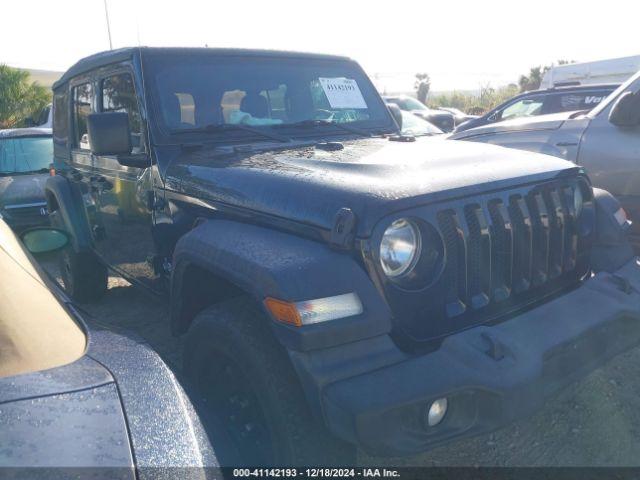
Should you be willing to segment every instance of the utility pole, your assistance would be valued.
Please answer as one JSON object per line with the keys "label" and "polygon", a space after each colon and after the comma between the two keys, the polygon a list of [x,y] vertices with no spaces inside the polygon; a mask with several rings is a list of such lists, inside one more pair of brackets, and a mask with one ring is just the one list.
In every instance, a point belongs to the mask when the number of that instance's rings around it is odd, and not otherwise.
{"label": "utility pole", "polygon": [[105,18],[106,16],[107,29],[108,33],[109,43],[110,50],[113,50],[112,39],[111,34],[109,17],[107,4],[107,0],[104,0]]}

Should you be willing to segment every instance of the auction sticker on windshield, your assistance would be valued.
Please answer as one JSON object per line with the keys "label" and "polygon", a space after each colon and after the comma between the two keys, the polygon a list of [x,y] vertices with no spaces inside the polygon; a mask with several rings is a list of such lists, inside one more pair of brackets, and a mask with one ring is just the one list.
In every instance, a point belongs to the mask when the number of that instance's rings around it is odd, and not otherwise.
{"label": "auction sticker on windshield", "polygon": [[364,109],[368,108],[356,80],[347,78],[319,78],[319,81],[326,96],[330,104],[331,108],[338,109]]}

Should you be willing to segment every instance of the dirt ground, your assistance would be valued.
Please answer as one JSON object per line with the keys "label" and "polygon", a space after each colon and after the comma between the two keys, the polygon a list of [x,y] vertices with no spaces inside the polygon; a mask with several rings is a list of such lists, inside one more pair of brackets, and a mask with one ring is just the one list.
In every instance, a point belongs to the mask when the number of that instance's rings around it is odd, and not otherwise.
{"label": "dirt ground", "polygon": [[[360,463],[394,466],[640,466],[640,348],[624,354],[546,404],[542,410],[530,418],[522,420],[492,434],[450,444],[421,455],[405,458],[373,458],[360,454]],[[99,303],[81,306],[92,317],[102,323],[123,327],[145,338],[148,342],[180,376],[181,360],[181,340],[172,337],[169,329],[167,304],[136,289],[119,277],[110,277],[108,293]],[[49,262],[43,266],[57,276],[55,265]]]}

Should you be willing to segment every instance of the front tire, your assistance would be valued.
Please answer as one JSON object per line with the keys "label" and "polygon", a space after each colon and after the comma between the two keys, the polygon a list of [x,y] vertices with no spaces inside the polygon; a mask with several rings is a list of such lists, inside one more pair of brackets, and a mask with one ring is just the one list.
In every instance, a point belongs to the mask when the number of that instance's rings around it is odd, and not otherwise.
{"label": "front tire", "polygon": [[184,371],[200,394],[204,410],[203,420],[215,442],[216,433],[211,426],[224,426],[226,437],[231,440],[231,459],[222,459],[222,465],[270,466],[297,465],[318,466],[355,464],[355,448],[332,436],[311,414],[298,379],[286,353],[269,329],[268,320],[247,298],[236,298],[208,308],[197,316],[187,335],[184,347]]}
{"label": "front tire", "polygon": [[99,300],[105,293],[107,289],[108,275],[107,268],[98,259],[94,253],[90,252],[75,252],[70,248],[63,250],[60,256],[60,271],[66,293],[74,300],[81,303],[86,303]]}

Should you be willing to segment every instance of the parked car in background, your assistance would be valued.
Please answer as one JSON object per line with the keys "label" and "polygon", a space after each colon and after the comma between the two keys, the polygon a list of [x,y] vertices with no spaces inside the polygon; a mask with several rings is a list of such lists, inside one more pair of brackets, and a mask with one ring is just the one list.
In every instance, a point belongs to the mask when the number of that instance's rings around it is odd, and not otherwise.
{"label": "parked car in background", "polygon": [[46,191],[53,224],[70,233],[74,241],[61,260],[63,276],[73,297],[96,300],[105,290],[107,266],[134,284],[169,300],[172,332],[184,336],[184,371],[201,393],[208,414],[219,419],[248,464],[354,465],[357,445],[377,456],[406,455],[491,430],[534,411],[559,390],[640,341],[640,290],[622,294],[609,271],[640,288],[640,270],[626,241],[617,203],[607,192],[594,190],[582,169],[564,159],[486,145],[398,135],[398,125],[360,65],[346,57],[290,52],[214,49],[129,48],[101,53],[79,61],[54,85],[54,131],[57,174],[47,181]]}
{"label": "parked car in background", "polygon": [[40,115],[37,121],[39,127],[44,128],[51,128],[53,123],[52,114],[52,104],[48,104],[43,110]]}
{"label": "parked car in background", "polygon": [[457,126],[455,131],[460,132],[481,126],[522,117],[529,117],[571,111],[583,111],[593,109],[617,88],[620,84],[607,84],[605,85],[573,86],[556,87],[547,89],[526,92],[514,97],[478,118],[472,119]]}
{"label": "parked car in background", "polygon": [[154,351],[138,339],[120,332],[110,331],[103,326],[86,324],[78,310],[38,265],[27,250],[39,255],[65,248],[70,239],[65,232],[41,226],[23,233],[24,246],[1,218],[0,220],[0,320],[0,468],[6,473],[15,468],[20,478],[74,478],[92,473],[90,478],[155,479],[161,468],[179,474],[180,478],[206,478],[202,467],[210,467],[212,477],[218,460],[188,398],[169,369]]}
{"label": "parked car in background", "polygon": [[50,168],[53,162],[53,146],[51,129],[43,128],[25,128],[21,129],[0,130],[0,213],[12,228],[21,229],[48,223],[44,187],[46,179],[50,176]]}
{"label": "parked car in background", "polygon": [[52,117],[52,104],[48,104],[39,112],[37,116],[28,118],[24,120],[24,126],[28,128],[32,128],[36,127],[41,128],[51,128],[53,120]]}
{"label": "parked car in background", "polygon": [[383,96],[384,102],[396,104],[402,110],[407,111],[421,118],[430,122],[444,132],[449,132],[453,131],[455,124],[454,114],[447,112],[429,108],[415,98],[405,95],[397,96]]}
{"label": "parked car in background", "polygon": [[455,123],[456,126],[468,121],[478,118],[478,115],[471,115],[464,112],[459,109],[451,107],[438,107],[437,111],[438,110],[444,111],[453,114]]}
{"label": "parked car in background", "polygon": [[634,223],[632,231],[632,241],[640,250],[640,71],[587,114],[567,113],[520,119],[482,127],[453,134],[450,139],[489,143],[508,147],[539,152],[571,160],[585,168],[596,187],[606,189],[618,198]]}
{"label": "parked car in background", "polygon": [[439,135],[443,134],[444,132],[429,122],[421,118],[406,111],[400,109],[396,104],[388,103],[387,106],[401,129],[401,134],[406,136],[415,137]]}

